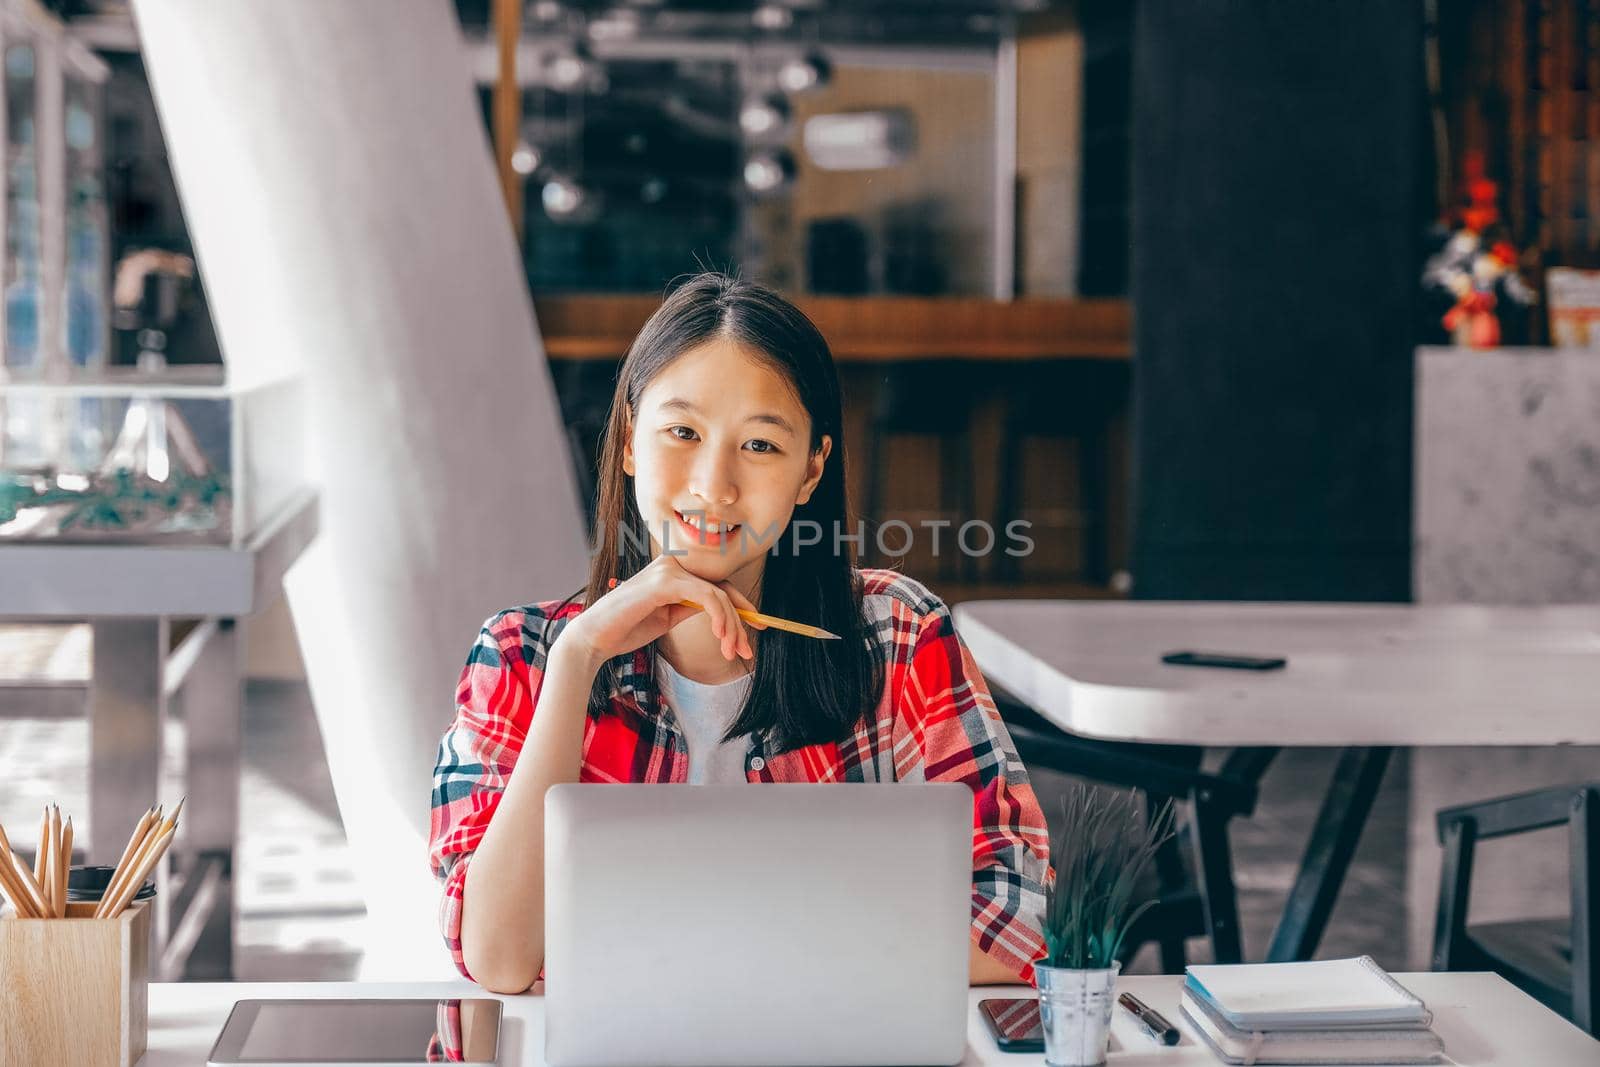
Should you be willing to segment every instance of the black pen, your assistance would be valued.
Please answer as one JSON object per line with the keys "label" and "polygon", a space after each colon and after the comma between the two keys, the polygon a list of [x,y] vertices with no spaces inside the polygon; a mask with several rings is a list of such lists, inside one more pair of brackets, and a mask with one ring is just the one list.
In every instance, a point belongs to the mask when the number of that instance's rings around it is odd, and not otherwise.
{"label": "black pen", "polygon": [[1178,1044],[1181,1038],[1180,1032],[1161,1015],[1131,993],[1121,993],[1118,999],[1119,1004],[1133,1014],[1153,1039],[1165,1045],[1170,1046]]}

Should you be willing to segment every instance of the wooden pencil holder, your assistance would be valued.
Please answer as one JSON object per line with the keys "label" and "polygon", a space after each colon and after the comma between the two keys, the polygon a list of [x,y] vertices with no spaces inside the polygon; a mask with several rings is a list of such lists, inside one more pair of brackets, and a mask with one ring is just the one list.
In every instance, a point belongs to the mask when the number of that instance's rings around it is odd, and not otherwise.
{"label": "wooden pencil holder", "polygon": [[23,919],[10,914],[0,920],[0,975],[4,975],[4,994],[0,996],[0,1061],[19,1064],[72,1064],[76,1067],[131,1067],[147,1051],[150,902],[132,904],[117,918],[93,919],[96,903],[68,903],[65,919]]}

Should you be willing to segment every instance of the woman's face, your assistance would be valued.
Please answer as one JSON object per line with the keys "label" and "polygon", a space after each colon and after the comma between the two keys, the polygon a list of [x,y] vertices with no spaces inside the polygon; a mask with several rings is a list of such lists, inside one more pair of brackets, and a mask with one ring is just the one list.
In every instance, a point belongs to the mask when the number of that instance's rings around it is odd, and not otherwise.
{"label": "woman's face", "polygon": [[640,396],[623,456],[624,471],[633,477],[637,506],[650,533],[653,556],[670,549],[688,571],[710,581],[732,580],[747,593],[758,586],[765,554],[782,534],[796,506],[806,503],[818,484],[832,443],[826,435],[815,455],[810,450],[811,420],[785,377],[750,356],[734,341],[718,337],[683,354],[655,377]]}

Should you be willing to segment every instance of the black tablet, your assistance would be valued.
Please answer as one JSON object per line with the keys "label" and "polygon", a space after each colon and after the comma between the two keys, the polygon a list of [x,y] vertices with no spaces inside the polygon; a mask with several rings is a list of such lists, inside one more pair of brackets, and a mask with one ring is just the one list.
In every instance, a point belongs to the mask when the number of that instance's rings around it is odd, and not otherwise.
{"label": "black tablet", "polygon": [[329,999],[242,1000],[235,1004],[207,1060],[210,1067],[398,1067],[441,1062],[496,1067],[502,1004],[493,998],[441,999]]}

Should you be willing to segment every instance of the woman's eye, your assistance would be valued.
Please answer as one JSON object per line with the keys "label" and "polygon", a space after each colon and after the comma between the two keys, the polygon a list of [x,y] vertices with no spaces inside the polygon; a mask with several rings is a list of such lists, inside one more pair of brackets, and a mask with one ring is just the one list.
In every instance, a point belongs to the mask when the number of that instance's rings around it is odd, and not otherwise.
{"label": "woman's eye", "polygon": [[758,454],[767,454],[779,451],[774,443],[765,440],[757,439],[748,443],[749,447]]}
{"label": "woman's eye", "polygon": [[685,426],[679,425],[668,428],[667,432],[676,438],[685,441],[694,440],[696,436],[695,431]]}

